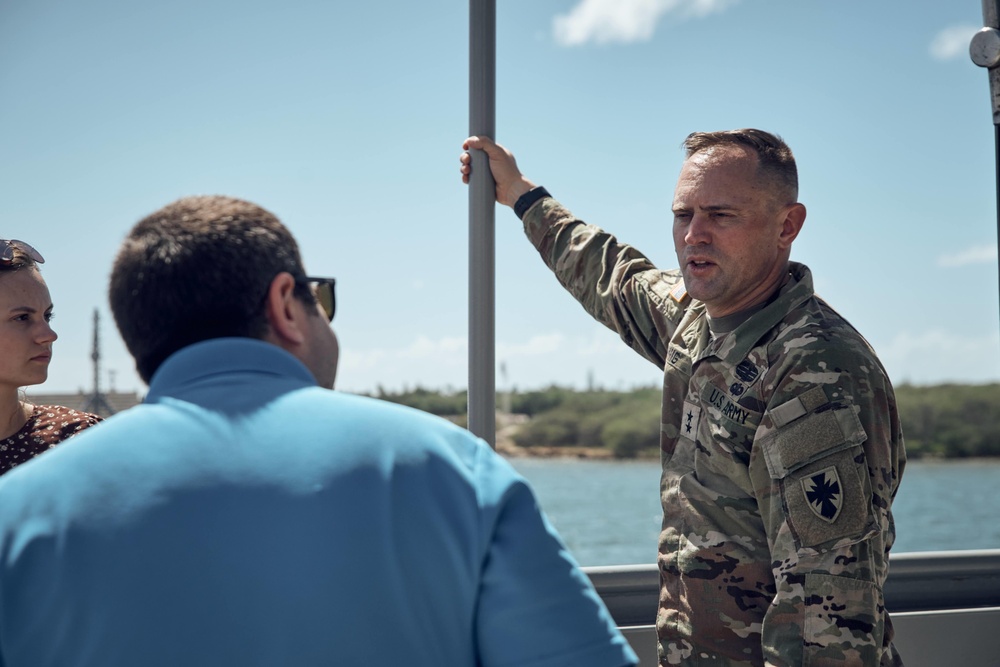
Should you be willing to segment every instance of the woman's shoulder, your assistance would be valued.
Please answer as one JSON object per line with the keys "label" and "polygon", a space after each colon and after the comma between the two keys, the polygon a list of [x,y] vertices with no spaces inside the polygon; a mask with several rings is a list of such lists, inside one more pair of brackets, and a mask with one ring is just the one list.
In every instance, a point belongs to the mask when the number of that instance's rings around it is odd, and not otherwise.
{"label": "woman's shoulder", "polygon": [[61,439],[65,438],[102,421],[102,416],[58,405],[36,405],[29,420],[32,424],[32,430],[36,432],[41,431],[47,431],[57,433]]}

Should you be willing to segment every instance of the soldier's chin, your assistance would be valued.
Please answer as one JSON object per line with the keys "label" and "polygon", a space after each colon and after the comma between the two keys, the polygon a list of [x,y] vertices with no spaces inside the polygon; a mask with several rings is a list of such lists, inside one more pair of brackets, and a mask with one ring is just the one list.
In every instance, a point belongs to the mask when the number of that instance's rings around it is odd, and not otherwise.
{"label": "soldier's chin", "polygon": [[683,274],[684,280],[684,286],[687,293],[694,299],[701,301],[712,298],[713,291],[710,286],[700,279],[696,277],[690,277],[686,274]]}

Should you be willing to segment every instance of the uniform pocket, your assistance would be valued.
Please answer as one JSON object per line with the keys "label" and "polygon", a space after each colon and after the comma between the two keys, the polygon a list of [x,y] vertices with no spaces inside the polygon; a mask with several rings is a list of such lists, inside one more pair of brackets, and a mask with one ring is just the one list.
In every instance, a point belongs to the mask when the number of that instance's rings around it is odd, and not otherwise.
{"label": "uniform pocket", "polygon": [[823,410],[802,416],[765,436],[760,442],[770,476],[780,490],[783,511],[795,540],[796,547],[824,551],[858,542],[874,534],[877,528],[871,502],[871,486],[862,444],[867,437],[854,411],[849,409]]}

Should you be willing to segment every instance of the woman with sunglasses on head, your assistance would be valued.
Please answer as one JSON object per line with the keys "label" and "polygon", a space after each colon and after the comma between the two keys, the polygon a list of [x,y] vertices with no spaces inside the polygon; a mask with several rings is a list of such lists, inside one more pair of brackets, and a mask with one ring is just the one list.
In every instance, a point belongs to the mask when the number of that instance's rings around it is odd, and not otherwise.
{"label": "woman with sunglasses on head", "polygon": [[74,434],[101,421],[99,416],[62,407],[33,405],[24,400],[20,389],[26,386],[40,384],[46,380],[52,353],[52,343],[58,338],[50,325],[53,308],[49,292],[37,266],[45,261],[38,251],[22,241],[0,239],[0,475],[34,457]]}

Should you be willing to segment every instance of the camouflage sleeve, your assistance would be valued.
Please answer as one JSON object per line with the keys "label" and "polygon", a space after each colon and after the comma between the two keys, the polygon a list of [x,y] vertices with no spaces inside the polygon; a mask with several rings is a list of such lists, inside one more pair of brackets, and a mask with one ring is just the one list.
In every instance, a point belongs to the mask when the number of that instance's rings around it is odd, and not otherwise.
{"label": "camouflage sleeve", "polygon": [[678,298],[671,297],[671,292],[680,282],[679,271],[660,271],[643,255],[631,246],[619,243],[613,235],[577,219],[554,199],[546,198],[531,208],[524,216],[525,233],[559,281],[580,303],[588,313],[604,325],[618,333],[624,342],[645,358],[662,369],[665,362],[666,346],[683,314],[683,307]]}
{"label": "camouflage sleeve", "polygon": [[843,343],[834,336],[802,336],[777,342],[796,353],[781,359],[765,380],[775,387],[754,443],[750,469],[770,550],[776,591],[761,628],[766,665],[898,665],[882,591],[888,568],[888,554],[895,536],[890,507],[906,460],[891,386],[878,360],[858,336]]}

